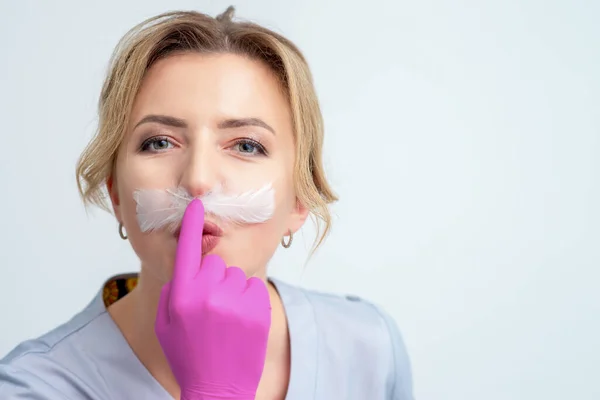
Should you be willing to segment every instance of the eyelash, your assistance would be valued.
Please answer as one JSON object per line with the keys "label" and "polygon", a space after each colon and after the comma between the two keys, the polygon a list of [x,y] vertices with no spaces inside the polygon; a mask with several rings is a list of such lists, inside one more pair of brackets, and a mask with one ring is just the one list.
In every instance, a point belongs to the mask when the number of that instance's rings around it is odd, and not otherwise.
{"label": "eyelash", "polygon": [[[248,144],[254,146],[257,150],[257,155],[261,156],[265,156],[269,155],[265,148],[259,141],[251,139],[245,138],[241,139],[240,139],[235,142],[234,146],[240,146],[238,145]],[[247,155],[251,157],[253,155]]]}
{"label": "eyelash", "polygon": [[[255,147],[257,151],[257,155],[245,155],[245,157],[260,156],[266,156],[269,154],[265,148],[259,141],[247,138],[237,139],[233,146],[237,146],[241,145],[248,144]],[[149,147],[153,144],[161,141],[165,141],[174,146],[173,142],[170,138],[163,136],[157,136],[145,140],[141,145],[139,149],[140,152],[152,152],[156,153],[163,152],[160,150],[150,150]]]}
{"label": "eyelash", "polygon": [[169,143],[170,145],[174,145],[172,139],[171,141],[168,137],[162,136],[156,136],[158,137],[153,137],[145,140],[140,146],[139,151],[142,152],[160,152],[160,150],[155,150],[153,151],[148,148],[154,143],[160,142],[161,141],[165,141]]}

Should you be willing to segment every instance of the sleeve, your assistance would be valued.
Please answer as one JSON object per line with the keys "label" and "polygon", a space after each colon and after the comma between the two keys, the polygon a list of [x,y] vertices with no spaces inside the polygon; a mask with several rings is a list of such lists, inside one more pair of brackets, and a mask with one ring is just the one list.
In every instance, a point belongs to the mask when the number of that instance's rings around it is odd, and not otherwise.
{"label": "sleeve", "polygon": [[0,399],[6,399],[17,400],[21,399],[34,400],[71,400],[62,393],[61,393],[49,384],[31,373],[11,365],[0,364]]}
{"label": "sleeve", "polygon": [[391,351],[393,358],[393,368],[392,375],[393,383],[390,390],[388,400],[414,400],[412,376],[412,372],[409,355],[396,322],[389,314],[379,307],[376,307],[387,328],[391,343]]}

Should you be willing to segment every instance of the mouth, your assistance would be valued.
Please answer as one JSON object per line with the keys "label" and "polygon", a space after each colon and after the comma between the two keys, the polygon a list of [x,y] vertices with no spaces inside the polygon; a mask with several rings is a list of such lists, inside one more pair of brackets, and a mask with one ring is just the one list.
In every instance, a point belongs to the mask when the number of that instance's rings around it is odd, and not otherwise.
{"label": "mouth", "polygon": [[[216,247],[220,240],[221,236],[223,236],[223,230],[219,226],[214,223],[209,221],[205,221],[203,228],[202,237],[202,253],[203,255],[209,252]],[[178,241],[180,233],[180,227],[174,232],[174,236]]]}

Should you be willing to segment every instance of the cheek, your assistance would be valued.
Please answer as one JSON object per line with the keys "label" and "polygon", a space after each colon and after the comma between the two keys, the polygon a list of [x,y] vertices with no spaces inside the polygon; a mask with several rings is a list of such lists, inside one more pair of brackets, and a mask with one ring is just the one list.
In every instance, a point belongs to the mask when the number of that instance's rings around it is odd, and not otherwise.
{"label": "cheek", "polygon": [[240,267],[249,276],[262,276],[266,273],[265,268],[271,258],[279,245],[281,239],[282,223],[281,218],[274,217],[270,220],[261,224],[250,225],[238,228],[225,238],[221,244],[217,247],[215,252],[219,254],[225,261],[227,265]]}
{"label": "cheek", "polygon": [[137,205],[134,199],[134,192],[139,189],[153,187],[164,188],[172,186],[169,176],[164,172],[157,171],[151,163],[143,163],[144,160],[135,155],[131,155],[126,153],[121,155],[117,168],[119,172],[117,181],[120,204],[120,215],[134,249],[138,253],[139,247],[138,243],[147,235],[143,235],[139,228],[136,210]]}
{"label": "cheek", "polygon": [[270,183],[274,189],[274,205],[272,218],[260,224],[244,225],[240,226],[232,225],[228,227],[234,236],[243,235],[244,237],[243,241],[255,243],[258,242],[271,242],[267,247],[271,248],[273,243],[277,244],[289,228],[290,217],[294,211],[296,202],[296,198],[292,188],[291,188],[286,180],[280,180]]}
{"label": "cheek", "polygon": [[138,225],[136,209],[137,205],[133,196],[134,191],[140,187],[157,186],[155,182],[147,182],[144,178],[145,174],[140,175],[134,173],[135,167],[130,164],[125,168],[120,169],[130,172],[118,181],[118,188],[120,200],[120,213],[121,219],[127,233],[129,243],[141,262],[143,268],[151,275],[153,279],[161,283],[165,283],[170,279],[172,271],[172,266],[175,254],[176,244],[176,240],[168,234],[163,232],[159,232],[151,234],[142,233]]}
{"label": "cheek", "polygon": [[137,219],[135,207],[135,201],[127,201],[123,214],[124,224],[128,235],[128,239],[133,250],[141,262],[143,270],[155,280],[161,284],[168,282],[171,277],[177,243],[175,238],[168,232],[162,231],[151,233],[144,233],[140,230]]}
{"label": "cheek", "polygon": [[275,213],[284,213],[288,214],[293,211],[296,201],[296,196],[293,178],[293,171],[287,171],[286,173],[276,177],[272,184],[275,191]]}
{"label": "cheek", "polygon": [[125,160],[121,160],[120,165],[118,165],[118,169],[119,173],[117,179],[117,183],[120,205],[120,215],[123,223],[128,232],[128,236],[137,235],[140,231],[137,223],[136,210],[136,204],[133,195],[134,192],[140,184],[140,179],[134,165],[132,165]]}
{"label": "cheek", "polygon": [[264,275],[266,266],[280,244],[283,237],[289,228],[290,216],[295,206],[295,196],[286,181],[272,182],[275,192],[275,206],[272,218],[263,223],[243,226],[227,226],[228,235],[217,249],[217,253],[222,256],[228,265],[234,265],[240,267],[249,275]]}

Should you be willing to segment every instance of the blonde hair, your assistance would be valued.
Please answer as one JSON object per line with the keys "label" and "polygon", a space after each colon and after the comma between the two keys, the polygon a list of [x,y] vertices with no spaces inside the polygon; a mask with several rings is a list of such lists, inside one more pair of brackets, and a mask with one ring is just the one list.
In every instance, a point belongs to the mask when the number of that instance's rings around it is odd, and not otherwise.
{"label": "blonde hair", "polygon": [[114,172],[116,156],[128,126],[131,109],[146,72],[157,61],[175,53],[194,52],[213,54],[220,53],[233,53],[259,60],[269,66],[280,82],[288,98],[292,114],[296,149],[294,178],[296,191],[299,201],[316,217],[317,233],[314,250],[320,245],[330,230],[331,218],[328,205],[337,199],[326,179],[322,162],[323,124],[321,112],[308,65],[299,49],[291,42],[279,34],[253,23],[233,21],[234,8],[230,6],[226,11],[215,18],[193,11],[168,12],[149,19],[132,28],[119,42],[112,56],[108,73],[102,89],[99,101],[99,125],[96,134],[80,157],[76,171],[79,191],[85,205],[93,204],[111,212],[106,200],[105,184]]}

